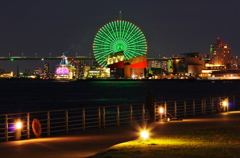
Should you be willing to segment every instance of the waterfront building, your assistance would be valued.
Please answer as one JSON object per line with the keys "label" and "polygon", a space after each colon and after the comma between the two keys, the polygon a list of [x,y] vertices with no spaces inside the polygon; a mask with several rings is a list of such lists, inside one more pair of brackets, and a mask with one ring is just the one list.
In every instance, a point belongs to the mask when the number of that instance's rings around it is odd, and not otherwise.
{"label": "waterfront building", "polygon": [[189,53],[184,53],[185,60],[185,64],[187,71],[187,73],[191,76],[198,76],[205,67],[205,60],[202,60],[202,54],[201,54],[197,52],[193,52]]}
{"label": "waterfront building", "polygon": [[[42,74],[42,68],[40,67],[36,67],[34,71],[35,76],[36,75],[38,75]],[[25,72],[27,76],[28,75],[30,75],[28,73],[30,72]]]}
{"label": "waterfront building", "polygon": [[217,43],[215,44],[210,45],[210,64],[214,65],[215,66],[225,66],[226,68],[230,68],[231,66],[232,55],[231,52],[231,48],[229,48],[227,44],[224,44],[220,38],[217,38]]}
{"label": "waterfront building", "polygon": [[44,75],[43,73],[44,77],[47,77],[49,74],[49,63],[43,63],[43,71]]}
{"label": "waterfront building", "polygon": [[55,75],[55,79],[58,80],[70,80],[74,78],[74,69],[75,71],[74,65],[73,67],[71,63],[70,65],[67,58],[64,54],[61,56],[62,58],[59,65],[56,65]]}
{"label": "waterfront building", "polygon": [[232,60],[232,67],[230,68],[235,69],[239,69],[240,67],[240,60],[238,56],[235,56]]}
{"label": "waterfront building", "polygon": [[111,77],[118,78],[145,78],[146,70],[146,55],[144,55],[132,58],[129,60],[124,60],[124,53],[122,52],[117,52],[119,53],[115,53],[108,55],[108,60],[107,58],[108,63],[107,67],[110,68],[110,73]]}
{"label": "waterfront building", "polygon": [[0,77],[3,78],[9,78],[14,77],[14,75],[13,71],[9,71],[11,72],[2,72],[2,74],[0,74]]}

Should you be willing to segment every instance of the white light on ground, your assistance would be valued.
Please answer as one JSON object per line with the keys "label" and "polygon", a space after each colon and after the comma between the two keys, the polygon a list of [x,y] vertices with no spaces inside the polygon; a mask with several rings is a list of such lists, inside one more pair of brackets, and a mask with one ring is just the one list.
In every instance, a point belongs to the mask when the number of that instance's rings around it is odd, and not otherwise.
{"label": "white light on ground", "polygon": [[141,134],[141,138],[144,140],[148,140],[149,136],[149,133],[146,131],[142,131]]}

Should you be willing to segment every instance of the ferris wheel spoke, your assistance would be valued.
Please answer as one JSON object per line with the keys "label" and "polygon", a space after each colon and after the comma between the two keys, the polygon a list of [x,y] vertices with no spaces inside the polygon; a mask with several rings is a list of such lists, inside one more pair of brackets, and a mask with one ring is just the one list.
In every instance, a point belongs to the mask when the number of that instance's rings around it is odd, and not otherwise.
{"label": "ferris wheel spoke", "polygon": [[134,25],[130,26],[130,28],[132,28],[129,33],[128,32],[124,38],[125,39],[132,38],[131,35],[134,30]]}
{"label": "ferris wheel spoke", "polygon": [[111,43],[112,39],[113,40],[111,36],[110,36],[105,32],[104,32],[100,34],[102,38]]}

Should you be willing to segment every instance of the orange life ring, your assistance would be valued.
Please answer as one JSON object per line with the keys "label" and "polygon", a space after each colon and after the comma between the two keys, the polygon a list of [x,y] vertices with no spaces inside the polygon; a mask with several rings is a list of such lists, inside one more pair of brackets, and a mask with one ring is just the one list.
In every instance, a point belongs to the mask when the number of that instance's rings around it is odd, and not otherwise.
{"label": "orange life ring", "polygon": [[39,120],[37,119],[33,119],[32,124],[32,129],[35,136],[38,137],[41,135],[42,131],[41,125]]}

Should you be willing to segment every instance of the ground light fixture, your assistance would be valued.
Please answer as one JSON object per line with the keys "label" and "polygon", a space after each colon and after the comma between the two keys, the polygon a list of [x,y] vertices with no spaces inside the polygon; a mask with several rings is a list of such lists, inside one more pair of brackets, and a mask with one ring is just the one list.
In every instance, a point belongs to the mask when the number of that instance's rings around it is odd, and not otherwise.
{"label": "ground light fixture", "polygon": [[227,98],[222,101],[223,111],[228,111],[228,98]]}
{"label": "ground light fixture", "polygon": [[23,122],[19,121],[15,123],[15,129],[17,130],[22,129],[22,123]]}
{"label": "ground light fixture", "polygon": [[148,140],[149,138],[149,132],[144,130],[145,131],[141,131],[140,135],[143,141],[144,140]]}
{"label": "ground light fixture", "polygon": [[159,120],[160,122],[163,121],[163,117],[164,109],[161,105],[158,110],[159,110]]}
{"label": "ground light fixture", "polygon": [[164,113],[164,108],[162,107],[159,108],[159,113],[162,114]]}
{"label": "ground light fixture", "polygon": [[21,120],[17,120],[15,124],[15,140],[21,140],[21,136],[22,124]]}
{"label": "ground light fixture", "polygon": [[227,99],[226,99],[222,101],[222,105],[225,107],[229,106],[228,105],[228,103]]}

